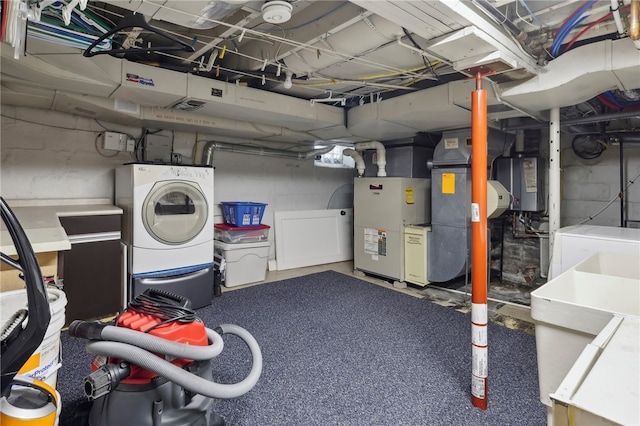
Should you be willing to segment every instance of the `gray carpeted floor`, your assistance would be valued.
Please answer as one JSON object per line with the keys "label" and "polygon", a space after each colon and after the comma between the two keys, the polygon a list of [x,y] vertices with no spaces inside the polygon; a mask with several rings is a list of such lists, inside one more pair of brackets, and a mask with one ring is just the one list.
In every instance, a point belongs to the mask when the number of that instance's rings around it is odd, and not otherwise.
{"label": "gray carpeted floor", "polygon": [[[210,306],[196,311],[210,329],[222,323],[238,324],[251,332],[261,345],[264,359],[263,373],[256,387],[246,395],[233,400],[213,400],[214,410],[225,418],[227,425],[532,425],[546,425],[546,408],[538,399],[537,367],[534,336],[493,324],[489,324],[489,408],[485,411],[473,407],[470,400],[471,363],[470,320],[469,315],[332,271],[226,292]],[[63,362],[57,385],[64,401],[59,425],[69,425],[79,403],[83,401],[82,379],[90,370],[90,356],[84,352],[84,341],[69,337],[66,332],[62,334]],[[250,368],[250,354],[236,336],[225,336],[225,350],[213,362],[214,378],[222,383],[241,380]]]}

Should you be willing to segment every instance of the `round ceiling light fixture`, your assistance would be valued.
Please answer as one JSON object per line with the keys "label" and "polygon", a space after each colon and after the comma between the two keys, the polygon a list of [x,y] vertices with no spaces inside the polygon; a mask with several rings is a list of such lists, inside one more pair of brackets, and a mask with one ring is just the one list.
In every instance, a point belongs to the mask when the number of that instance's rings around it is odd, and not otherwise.
{"label": "round ceiling light fixture", "polygon": [[264,21],[275,24],[285,23],[290,19],[293,8],[291,4],[285,1],[277,0],[269,1],[264,4],[261,9]]}

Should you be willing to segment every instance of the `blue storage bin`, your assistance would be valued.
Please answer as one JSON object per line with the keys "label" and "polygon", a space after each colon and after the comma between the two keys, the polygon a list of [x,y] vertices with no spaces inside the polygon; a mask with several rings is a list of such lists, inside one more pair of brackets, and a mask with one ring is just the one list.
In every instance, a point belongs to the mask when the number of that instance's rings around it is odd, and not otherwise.
{"label": "blue storage bin", "polygon": [[223,210],[224,217],[227,224],[238,227],[251,226],[255,226],[260,225],[265,208],[267,204],[252,202],[221,202]]}

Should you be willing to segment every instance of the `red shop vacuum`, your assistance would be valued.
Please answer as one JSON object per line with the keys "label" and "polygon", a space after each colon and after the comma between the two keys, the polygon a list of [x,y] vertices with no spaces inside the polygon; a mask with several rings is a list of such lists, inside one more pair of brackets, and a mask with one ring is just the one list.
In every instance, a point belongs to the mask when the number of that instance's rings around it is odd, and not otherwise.
{"label": "red shop vacuum", "polygon": [[[87,339],[86,350],[94,356],[91,367],[92,373],[84,378],[84,392],[91,402],[86,421],[91,426],[120,426],[125,425],[148,426],[205,426],[224,425],[224,419],[211,410],[212,398],[235,398],[247,393],[255,386],[262,372],[262,355],[258,344],[251,334],[243,328],[232,324],[223,324],[214,329],[207,328],[190,307],[190,301],[184,297],[160,290],[149,289],[129,303],[128,307],[115,319],[115,325],[94,322],[74,321],[69,328],[69,336]],[[237,335],[248,347],[252,356],[252,364],[249,374],[241,381],[230,385],[213,382],[211,360],[223,351],[223,334]]]}

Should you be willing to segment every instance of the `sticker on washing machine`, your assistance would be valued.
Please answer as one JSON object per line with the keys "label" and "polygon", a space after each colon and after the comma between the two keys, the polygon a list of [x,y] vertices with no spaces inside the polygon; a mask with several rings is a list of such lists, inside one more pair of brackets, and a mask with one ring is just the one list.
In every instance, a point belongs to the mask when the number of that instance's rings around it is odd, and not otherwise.
{"label": "sticker on washing machine", "polygon": [[386,256],[386,250],[387,234],[385,230],[381,230],[372,228],[364,228],[364,247],[365,253],[373,255]]}

